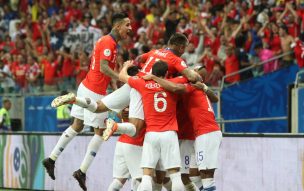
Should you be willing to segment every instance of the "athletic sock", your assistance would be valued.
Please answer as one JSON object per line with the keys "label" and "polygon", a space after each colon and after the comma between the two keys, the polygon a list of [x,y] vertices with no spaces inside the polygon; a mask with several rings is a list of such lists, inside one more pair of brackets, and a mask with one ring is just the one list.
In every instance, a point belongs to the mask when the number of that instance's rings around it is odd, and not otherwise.
{"label": "athletic sock", "polygon": [[85,108],[94,113],[97,109],[97,102],[89,98],[77,97],[76,98],[75,103],[73,103],[83,108]]}
{"label": "athletic sock", "polygon": [[186,185],[185,186],[185,191],[196,191],[197,189],[197,188],[193,182],[191,182]]}
{"label": "athletic sock", "polygon": [[113,180],[108,189],[108,191],[119,191],[123,186],[123,184],[117,179],[113,179]]}
{"label": "athletic sock", "polygon": [[102,139],[101,136],[95,134],[91,140],[88,146],[87,151],[83,160],[81,164],[80,169],[83,173],[86,173],[87,170],[91,164],[96,155],[97,152],[99,148],[102,143]]}
{"label": "athletic sock", "polygon": [[132,179],[131,186],[131,187],[133,191],[137,191],[139,189],[140,181],[139,181],[136,179]]}
{"label": "athletic sock", "polygon": [[152,181],[153,181],[151,176],[145,175],[143,175],[141,184],[140,185],[140,190],[138,191],[152,191]]}
{"label": "athletic sock", "polygon": [[190,180],[195,184],[197,188],[201,188],[203,186],[201,177],[199,176],[193,176],[189,178],[191,179]]}
{"label": "athletic sock", "polygon": [[163,187],[165,187],[167,191],[171,191],[172,189],[172,182],[170,178],[169,181],[167,183],[163,184]]}
{"label": "athletic sock", "polygon": [[123,122],[125,123],[117,123],[117,130],[116,132],[120,134],[126,134],[132,137],[136,134],[136,129],[135,125],[131,124],[133,123]]}
{"label": "athletic sock", "polygon": [[182,191],[186,190],[184,188],[184,186],[181,179],[181,173],[179,172],[171,174],[170,173],[170,178],[172,182],[172,191]]}
{"label": "athletic sock", "polygon": [[59,156],[66,146],[78,133],[70,126],[62,133],[62,134],[53,150],[52,151],[49,157],[50,158],[54,161],[56,161],[56,160]]}

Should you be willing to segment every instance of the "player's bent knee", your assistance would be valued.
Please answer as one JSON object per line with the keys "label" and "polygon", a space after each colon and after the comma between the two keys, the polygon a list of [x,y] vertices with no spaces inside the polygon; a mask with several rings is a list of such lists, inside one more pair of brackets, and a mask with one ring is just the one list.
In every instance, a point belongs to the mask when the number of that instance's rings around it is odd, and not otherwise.
{"label": "player's bent knee", "polygon": [[78,132],[78,133],[82,131],[84,127],[83,122],[84,121],[76,118],[75,117],[73,123],[71,127],[77,132]]}
{"label": "player's bent knee", "polygon": [[181,174],[181,178],[184,185],[186,185],[190,183],[191,181],[189,177],[189,174]]}
{"label": "player's bent knee", "polygon": [[94,133],[97,135],[102,136],[103,134],[104,129],[94,128]]}
{"label": "player's bent knee", "polygon": [[200,170],[200,174],[202,178],[213,178],[214,176],[215,169],[209,169],[207,170]]}
{"label": "player's bent knee", "polygon": [[97,108],[95,112],[98,113],[100,113],[105,112],[110,110],[111,109],[107,108],[101,100],[98,100],[97,103]]}
{"label": "player's bent knee", "polygon": [[129,122],[133,124],[136,128],[136,134],[133,136],[136,137],[139,133],[144,127],[145,123],[145,121],[140,119],[134,118],[129,118]]}

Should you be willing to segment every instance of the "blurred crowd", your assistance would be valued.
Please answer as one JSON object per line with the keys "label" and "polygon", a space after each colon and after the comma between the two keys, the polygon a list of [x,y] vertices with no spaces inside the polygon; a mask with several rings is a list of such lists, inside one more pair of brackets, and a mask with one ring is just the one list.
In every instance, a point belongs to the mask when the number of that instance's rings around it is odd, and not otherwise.
{"label": "blurred crowd", "polygon": [[[188,36],[189,44],[183,57],[191,68],[205,65],[209,73],[206,79],[206,83],[212,86],[218,86],[223,76],[232,73],[249,66],[255,66],[250,70],[225,79],[225,83],[233,83],[273,71],[294,64],[303,67],[304,53],[303,41],[304,23],[304,0],[291,1],[283,0],[189,0],[97,0],[12,0],[8,1],[0,0],[0,93],[34,93],[44,91],[49,92],[75,89],[85,76],[88,70],[90,62],[90,53],[97,38],[110,32],[111,26],[111,15],[115,12],[127,12],[132,21],[133,35],[120,44],[116,70],[119,71],[124,61],[135,57],[152,49],[165,47],[170,35],[176,32],[181,32]],[[269,61],[265,65],[257,66],[260,62],[266,61],[281,54],[285,54],[280,59]],[[116,89],[117,83],[112,82],[112,87]]]}

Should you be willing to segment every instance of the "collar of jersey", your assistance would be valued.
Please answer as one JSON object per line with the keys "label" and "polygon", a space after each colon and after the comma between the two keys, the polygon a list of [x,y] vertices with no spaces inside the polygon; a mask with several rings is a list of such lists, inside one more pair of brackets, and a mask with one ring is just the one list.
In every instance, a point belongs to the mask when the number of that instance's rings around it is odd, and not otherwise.
{"label": "collar of jersey", "polygon": [[167,50],[168,50],[174,54],[177,55],[175,50],[172,49],[167,47],[167,48],[164,49]]}

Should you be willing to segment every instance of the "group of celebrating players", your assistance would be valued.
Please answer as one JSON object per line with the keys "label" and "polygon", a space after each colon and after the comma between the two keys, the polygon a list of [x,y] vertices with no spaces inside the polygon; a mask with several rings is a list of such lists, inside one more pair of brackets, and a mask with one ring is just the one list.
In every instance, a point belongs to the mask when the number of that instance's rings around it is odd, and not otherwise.
{"label": "group of celebrating players", "polygon": [[[118,13],[112,16],[112,22],[113,26],[110,34],[103,36],[96,42],[92,55],[90,69],[86,77],[78,87],[77,96],[72,93],[55,98],[52,103],[53,108],[65,104],[73,104],[71,114],[74,118],[73,124],[65,130],[48,158],[42,161],[50,178],[55,179],[54,169],[56,160],[70,141],[83,129],[84,124],[93,127],[95,134],[89,144],[83,161],[79,169],[72,174],[83,190],[87,190],[86,183],[86,172],[93,160],[102,142],[107,140],[115,133],[121,134],[116,145],[113,164],[113,180],[108,189],[110,191],[116,191],[122,188],[127,179],[132,178],[132,190],[144,191],[161,190],[163,185],[167,190],[177,191],[190,190],[197,190],[212,191],[216,190],[214,178],[214,172],[217,167],[217,156],[222,137],[222,134],[216,122],[212,107],[209,100],[216,102],[218,98],[203,82],[206,72],[205,67],[200,67],[195,71],[188,68],[184,60],[180,58],[188,44],[188,40],[185,35],[178,33],[172,35],[168,43],[168,48],[153,50],[138,57],[133,61],[127,61],[118,75],[114,70],[117,51],[117,43],[121,40],[126,39],[132,30],[130,20],[126,14]],[[117,123],[111,119],[106,119],[108,110],[125,113],[128,109],[128,117],[123,116],[123,123]],[[118,79],[126,84],[105,97],[106,91],[111,79]]]}

